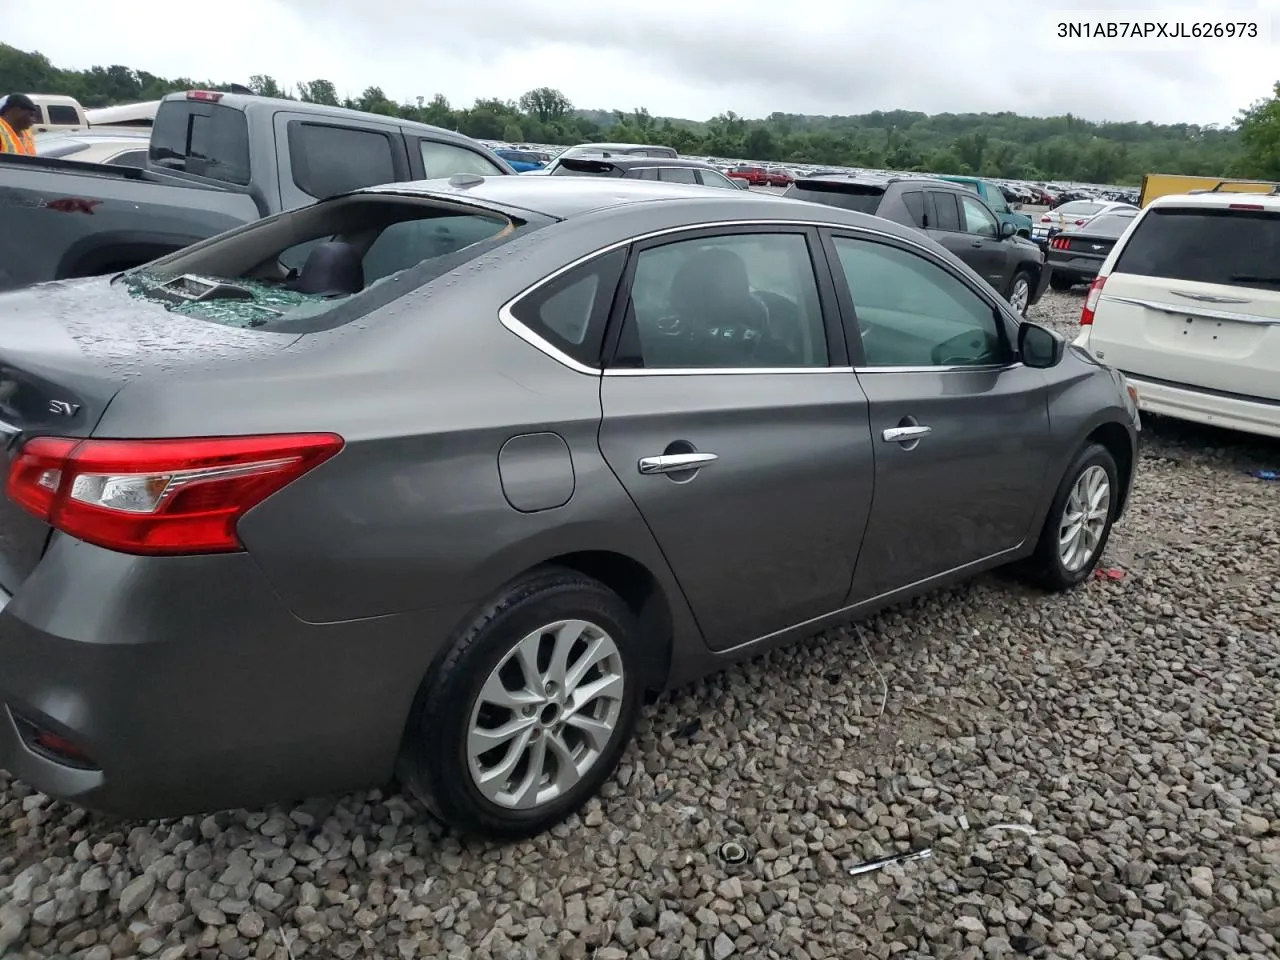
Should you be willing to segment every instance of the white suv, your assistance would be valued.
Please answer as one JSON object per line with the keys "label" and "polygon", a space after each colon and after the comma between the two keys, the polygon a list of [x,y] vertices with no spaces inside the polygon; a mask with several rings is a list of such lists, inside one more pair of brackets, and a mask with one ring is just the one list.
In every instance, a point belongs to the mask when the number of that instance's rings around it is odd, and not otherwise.
{"label": "white suv", "polygon": [[1137,390],[1142,411],[1280,438],[1280,194],[1205,193],[1159,197],[1140,213],[1116,243],[1089,290],[1080,319],[1081,332],[1075,343],[1121,372]]}

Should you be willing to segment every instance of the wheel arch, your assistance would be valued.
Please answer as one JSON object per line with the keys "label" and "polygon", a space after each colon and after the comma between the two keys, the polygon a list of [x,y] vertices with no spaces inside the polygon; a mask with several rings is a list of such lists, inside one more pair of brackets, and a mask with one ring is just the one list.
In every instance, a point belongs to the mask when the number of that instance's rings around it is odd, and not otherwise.
{"label": "wheel arch", "polygon": [[1109,452],[1116,463],[1120,476],[1120,488],[1117,494],[1115,516],[1119,516],[1124,512],[1131,488],[1135,463],[1135,457],[1128,430],[1121,424],[1114,421],[1108,421],[1095,426],[1085,438],[1085,444],[1097,443]]}

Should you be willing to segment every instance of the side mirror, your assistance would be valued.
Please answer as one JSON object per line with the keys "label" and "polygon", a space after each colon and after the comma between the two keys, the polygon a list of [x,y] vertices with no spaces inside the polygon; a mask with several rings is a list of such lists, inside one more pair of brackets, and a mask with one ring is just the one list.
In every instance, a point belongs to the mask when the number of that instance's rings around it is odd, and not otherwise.
{"label": "side mirror", "polygon": [[1003,240],[1009,238],[1015,235],[1016,231],[1016,225],[1008,222],[1002,222],[1000,225],[1000,236]]}
{"label": "side mirror", "polygon": [[1045,369],[1053,367],[1060,363],[1064,354],[1066,341],[1061,335],[1047,328],[1028,321],[1023,321],[1018,328],[1017,346],[1019,357],[1025,366],[1035,369]]}

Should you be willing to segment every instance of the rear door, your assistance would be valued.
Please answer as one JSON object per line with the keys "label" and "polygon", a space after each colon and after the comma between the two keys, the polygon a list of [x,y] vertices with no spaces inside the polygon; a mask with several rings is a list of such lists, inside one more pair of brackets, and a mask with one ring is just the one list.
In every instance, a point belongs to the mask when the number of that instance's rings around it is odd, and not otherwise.
{"label": "rear door", "polygon": [[870,423],[875,454],[875,500],[859,556],[849,602],[869,600],[1013,550],[1032,535],[1038,501],[1050,459],[1046,377],[1042,373],[1015,362],[1008,324],[995,300],[937,260],[900,242],[835,231],[829,238],[838,287],[856,321],[862,356],[854,358],[857,374],[870,405]]}
{"label": "rear door", "polygon": [[847,595],[872,496],[872,456],[865,396],[848,366],[826,261],[814,262],[817,232],[801,225],[764,228],[718,228],[659,238],[636,247],[628,272],[627,295],[620,297],[616,350],[602,381],[601,451],[647,521],[681,585],[710,647],[727,649],[839,608]]}
{"label": "rear door", "polygon": [[1089,348],[1103,361],[1129,374],[1250,398],[1280,402],[1280,201],[1253,197],[1231,202],[1155,206],[1147,209],[1118,252],[1104,284],[1089,334]]}

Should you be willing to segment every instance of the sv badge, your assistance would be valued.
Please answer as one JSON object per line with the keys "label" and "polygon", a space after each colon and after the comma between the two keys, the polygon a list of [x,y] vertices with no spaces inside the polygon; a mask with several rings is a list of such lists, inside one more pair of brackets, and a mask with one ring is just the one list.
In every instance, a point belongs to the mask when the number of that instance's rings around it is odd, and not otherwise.
{"label": "sv badge", "polygon": [[50,413],[61,416],[74,416],[80,408],[79,404],[69,402],[60,400],[52,400],[49,404],[48,409]]}

